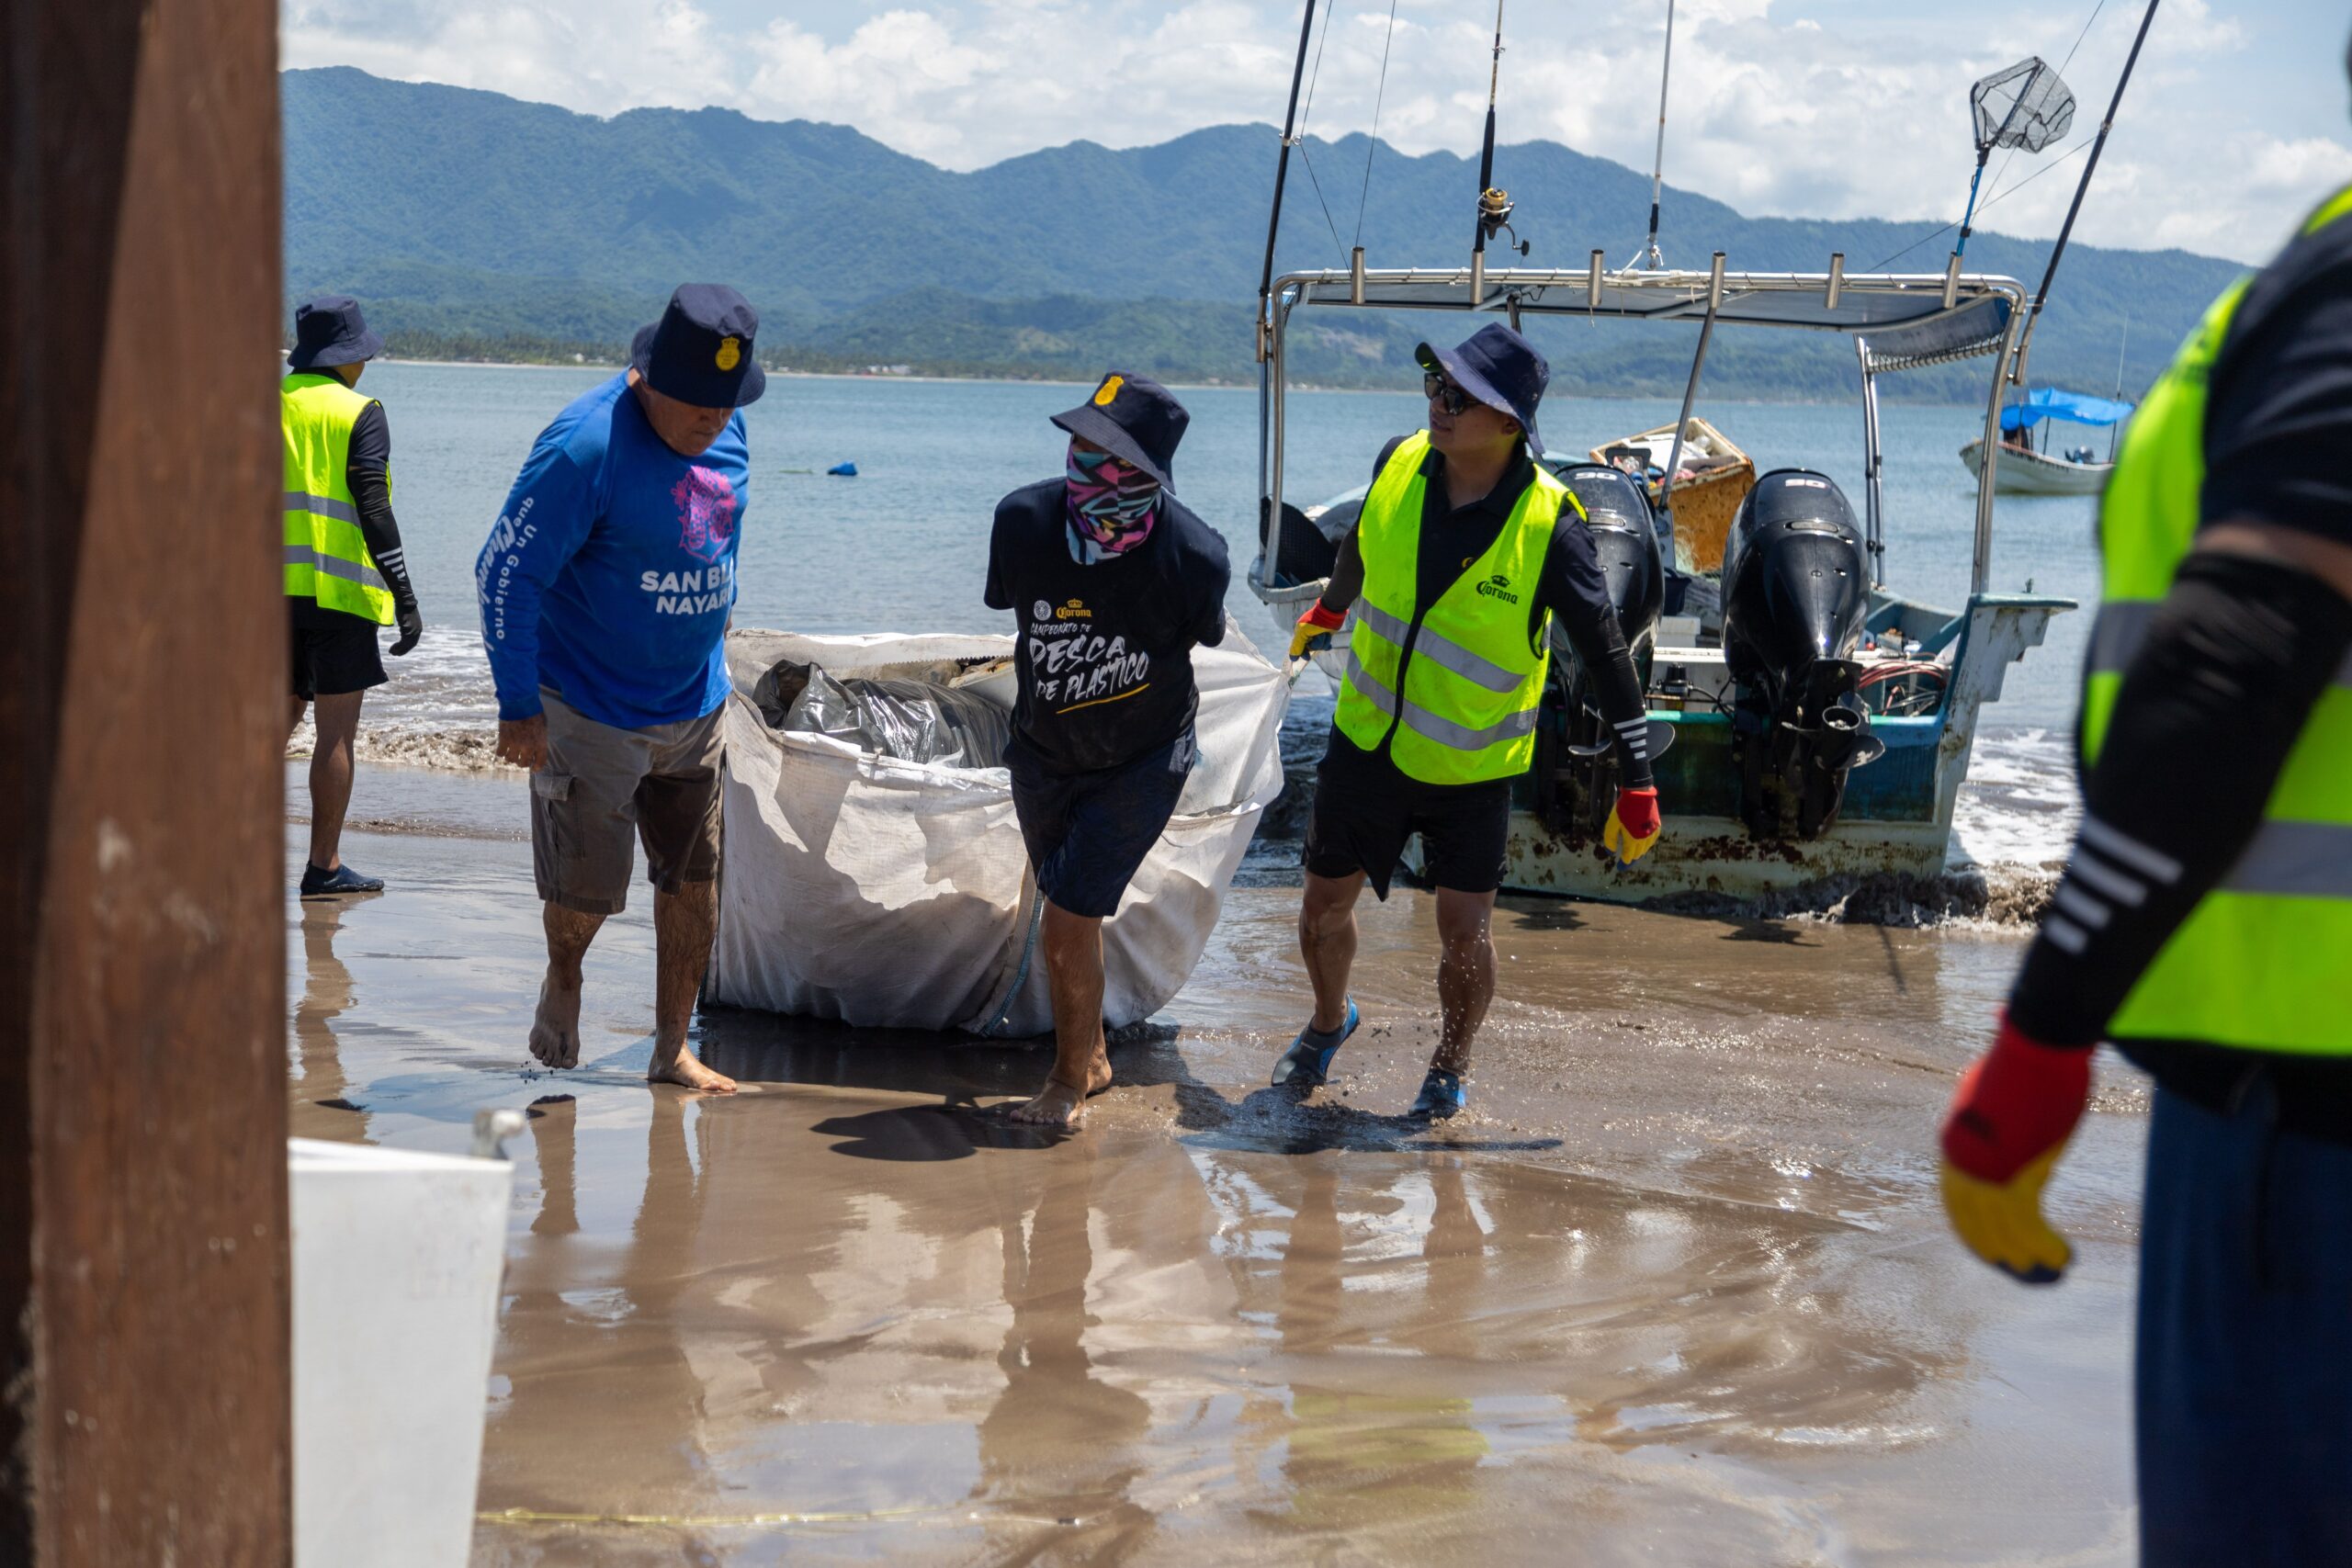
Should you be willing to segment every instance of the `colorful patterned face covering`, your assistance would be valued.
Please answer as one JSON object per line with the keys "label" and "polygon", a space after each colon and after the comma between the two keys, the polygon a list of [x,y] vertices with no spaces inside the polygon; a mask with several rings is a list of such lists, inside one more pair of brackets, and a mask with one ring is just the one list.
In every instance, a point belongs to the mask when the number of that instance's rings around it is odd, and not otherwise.
{"label": "colorful patterned face covering", "polygon": [[1108,453],[1080,451],[1074,444],[1069,454],[1065,479],[1069,543],[1074,558],[1084,564],[1129,551],[1145,542],[1154,525],[1160,485],[1139,468]]}

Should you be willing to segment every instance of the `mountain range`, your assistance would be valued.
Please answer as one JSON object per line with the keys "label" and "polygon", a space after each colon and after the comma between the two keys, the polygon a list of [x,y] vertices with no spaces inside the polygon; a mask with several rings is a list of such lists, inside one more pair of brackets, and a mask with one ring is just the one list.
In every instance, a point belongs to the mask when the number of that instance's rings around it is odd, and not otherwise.
{"label": "mountain range", "polygon": [[[468,88],[393,81],[341,67],[282,73],[288,299],[337,290],[359,295],[398,354],[529,358],[612,357],[680,280],[718,278],[739,286],[763,311],[762,359],[814,370],[891,364],[922,372],[1089,378],[1110,363],[1179,381],[1242,381],[1253,378],[1251,321],[1278,137],[1268,126],[1222,126],[1124,151],[1079,141],[963,174],[941,169],[837,124],[757,121],[729,109],[635,109],[605,119]],[[1373,266],[1461,261],[1476,179],[1469,161],[1442,152],[1413,156],[1357,135],[1303,142],[1289,180],[1277,268],[1341,265],[1359,231]],[[2128,390],[2143,387],[2237,267],[2214,257],[2073,246],[2035,343],[2035,376],[2101,391],[2121,372]],[[1668,262],[1696,266],[1720,248],[1734,270],[1820,270],[1837,250],[1858,273],[1900,252],[1899,270],[1939,271],[1950,238],[1921,241],[1926,225],[1747,216],[1697,193],[1668,187],[1663,241]],[[1648,213],[1648,176],[1550,141],[1499,147],[1495,179],[1510,189],[1533,264],[1579,267],[1596,243],[1618,263],[1634,254]],[[1295,317],[1291,361],[1295,379],[1329,385],[1395,385],[1410,378],[1413,342],[1464,324],[1385,312]],[[1653,394],[1681,387],[1690,334],[1611,323],[1545,322],[1537,333],[1560,377],[1597,393]],[[1732,397],[1835,398],[1855,382],[1849,345],[1803,333],[1722,333],[1709,361],[1707,390]],[[1981,230],[1972,240],[1968,267],[2038,281],[2050,246]],[[1982,367],[1926,372],[1889,388],[1894,395],[1977,397],[1985,384]]]}

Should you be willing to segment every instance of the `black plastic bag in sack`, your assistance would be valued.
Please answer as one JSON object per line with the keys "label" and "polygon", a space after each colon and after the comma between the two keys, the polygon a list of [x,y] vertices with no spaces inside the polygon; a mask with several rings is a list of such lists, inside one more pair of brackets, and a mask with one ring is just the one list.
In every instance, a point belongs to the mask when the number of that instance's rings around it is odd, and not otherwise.
{"label": "black plastic bag in sack", "polygon": [[786,660],[772,667],[756,683],[752,697],[771,728],[821,734],[897,760],[972,768],[1001,767],[1010,733],[1011,714],[981,694],[925,681],[834,677],[813,664]]}

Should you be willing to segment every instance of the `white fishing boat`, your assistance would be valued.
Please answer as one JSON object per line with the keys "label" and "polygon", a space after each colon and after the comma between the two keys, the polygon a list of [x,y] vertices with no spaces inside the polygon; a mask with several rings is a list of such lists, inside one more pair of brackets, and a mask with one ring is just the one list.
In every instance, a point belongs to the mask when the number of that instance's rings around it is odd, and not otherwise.
{"label": "white fishing boat", "polygon": [[[1984,707],[2071,599],[1991,590],[1994,497],[2010,466],[2002,444],[2004,386],[2022,384],[2033,334],[2131,72],[2127,60],[2038,288],[1965,269],[1968,219],[1946,264],[1935,273],[1849,273],[1841,252],[1820,272],[1734,272],[1719,250],[1704,271],[1667,269],[1658,243],[1672,8],[1669,5],[1647,242],[1631,265],[1611,270],[1597,246],[1579,268],[1527,268],[1510,194],[1493,185],[1497,96],[1505,45],[1499,0],[1467,265],[1374,268],[1357,245],[1344,267],[1275,274],[1276,243],[1315,8],[1309,0],[1301,28],[1258,294],[1261,553],[1249,578],[1281,636],[1322,592],[1351,509],[1333,503],[1307,510],[1285,502],[1286,342],[1296,311],[1401,310],[1463,314],[1462,337],[1487,320],[1602,319],[1695,330],[1695,347],[1679,417],[1631,467],[1660,476],[1646,492],[1602,450],[1592,465],[1544,459],[1586,504],[1600,562],[1644,687],[1665,830],[1645,856],[1623,866],[1599,841],[1619,786],[1614,737],[1573,650],[1556,644],[1535,722],[1532,766],[1515,781],[1504,886],[1628,902],[1713,894],[1743,900],[1794,889],[1819,897],[1873,877],[1942,878],[1951,859],[1953,812]],[[1687,446],[1722,437],[1692,416],[1716,327],[1843,335],[1860,367],[1860,507],[1827,474],[1760,463],[1729,523],[1718,565],[1672,515]],[[1910,599],[1890,582],[1878,389],[1884,376],[1988,361],[1968,600],[1955,611]],[[1974,84],[1976,181],[1994,148],[2041,152],[2070,124],[2075,101],[2055,71],[2035,57]],[[1400,725],[1443,726],[1351,662],[1354,611],[1314,661],[1334,682],[1355,677]],[[2028,425],[2053,416],[2059,393],[2030,397],[2012,416]],[[1402,639],[1409,661],[1419,628],[1415,619]]]}
{"label": "white fishing boat", "polygon": [[[2099,493],[2113,469],[2111,461],[2079,461],[2004,445],[2000,453],[1996,489],[2001,493],[2052,495],[2080,495]],[[1972,476],[1979,474],[1984,448],[1982,439],[1971,441],[1960,450],[1961,460]]]}
{"label": "white fishing boat", "polygon": [[[1995,487],[1998,492],[2051,495],[2092,494],[2101,491],[2113,468],[2111,442],[2108,458],[2102,460],[2088,446],[2073,448],[2061,456],[2035,447],[2035,440],[2053,420],[2096,428],[2114,428],[2132,412],[2132,403],[2040,387],[2022,400],[2002,409],[2000,451]],[[1982,436],[1961,448],[1961,460],[1972,475],[1979,475],[1986,443]]]}

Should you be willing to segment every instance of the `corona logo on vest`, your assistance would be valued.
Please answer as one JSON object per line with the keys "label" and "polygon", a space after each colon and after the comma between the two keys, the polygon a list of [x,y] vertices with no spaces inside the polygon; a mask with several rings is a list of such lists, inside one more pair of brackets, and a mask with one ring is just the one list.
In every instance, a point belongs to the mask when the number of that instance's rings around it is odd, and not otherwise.
{"label": "corona logo on vest", "polygon": [[1054,617],[1058,620],[1067,620],[1076,618],[1091,618],[1091,613],[1083,604],[1082,599],[1073,598],[1054,611]]}
{"label": "corona logo on vest", "polygon": [[1509,591],[1509,579],[1502,575],[1497,574],[1476,584],[1476,591],[1479,594],[1499,600],[1507,604],[1517,605],[1521,601],[1521,595]]}

